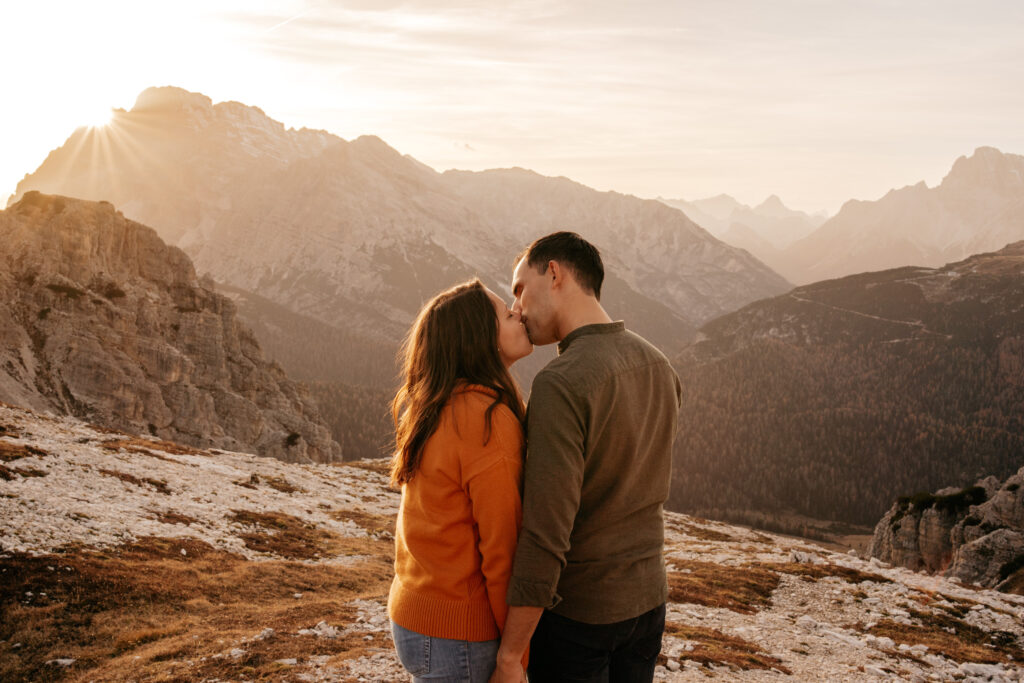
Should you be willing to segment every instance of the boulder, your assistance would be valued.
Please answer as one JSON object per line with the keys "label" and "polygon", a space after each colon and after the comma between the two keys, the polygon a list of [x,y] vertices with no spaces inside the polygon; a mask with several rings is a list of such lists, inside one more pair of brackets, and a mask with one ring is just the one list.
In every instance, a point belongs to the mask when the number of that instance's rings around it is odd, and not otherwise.
{"label": "boulder", "polygon": [[1020,583],[1013,579],[1024,567],[1024,468],[1001,482],[990,476],[965,489],[946,488],[931,494],[919,494],[899,499],[876,526],[869,550],[870,555],[886,562],[915,570],[936,573],[988,587],[1006,587]]}

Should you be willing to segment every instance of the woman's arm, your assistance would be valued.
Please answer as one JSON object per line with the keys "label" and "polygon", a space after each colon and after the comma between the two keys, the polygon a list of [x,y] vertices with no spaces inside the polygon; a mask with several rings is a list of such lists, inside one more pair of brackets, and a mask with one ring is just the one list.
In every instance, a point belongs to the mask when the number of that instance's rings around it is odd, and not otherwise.
{"label": "woman's arm", "polygon": [[521,486],[522,470],[522,428],[509,410],[499,407],[494,410],[490,441],[479,452],[470,454],[464,459],[463,474],[464,486],[471,503],[473,517],[478,529],[482,572],[485,578],[487,594],[498,628],[503,631],[508,608],[506,597],[513,559],[522,518]]}

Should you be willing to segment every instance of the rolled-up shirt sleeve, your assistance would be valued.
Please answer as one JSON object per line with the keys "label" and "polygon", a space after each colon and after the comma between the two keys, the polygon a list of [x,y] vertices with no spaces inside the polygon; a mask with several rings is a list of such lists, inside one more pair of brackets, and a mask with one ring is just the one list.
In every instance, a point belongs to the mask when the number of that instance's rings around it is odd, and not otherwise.
{"label": "rolled-up shirt sleeve", "polygon": [[552,608],[561,600],[557,588],[570,546],[570,537],[580,504],[584,465],[585,418],[583,405],[559,375],[548,371],[542,371],[533,382],[527,418],[527,455],[524,470],[523,527],[519,537],[507,599],[509,605]]}

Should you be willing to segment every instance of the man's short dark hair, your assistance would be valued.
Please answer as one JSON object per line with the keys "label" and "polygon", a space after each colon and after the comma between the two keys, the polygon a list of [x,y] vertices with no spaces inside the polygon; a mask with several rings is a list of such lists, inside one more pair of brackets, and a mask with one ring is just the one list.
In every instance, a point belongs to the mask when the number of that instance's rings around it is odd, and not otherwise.
{"label": "man's short dark hair", "polygon": [[604,269],[599,250],[593,245],[574,232],[559,231],[538,239],[528,246],[516,260],[517,264],[525,258],[528,265],[543,274],[547,269],[547,264],[551,261],[556,261],[569,269],[582,289],[594,295],[599,301],[604,275]]}

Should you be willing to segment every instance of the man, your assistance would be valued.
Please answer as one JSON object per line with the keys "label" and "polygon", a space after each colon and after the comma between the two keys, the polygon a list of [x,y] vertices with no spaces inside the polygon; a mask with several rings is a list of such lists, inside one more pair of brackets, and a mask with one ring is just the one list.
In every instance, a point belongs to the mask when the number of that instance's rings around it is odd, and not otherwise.
{"label": "man", "polygon": [[651,682],[661,645],[667,596],[662,508],[669,491],[671,449],[679,407],[680,383],[664,355],[621,323],[612,321],[599,302],[604,272],[599,250],[575,233],[558,232],[537,240],[518,258],[513,277],[514,311],[520,314],[533,344],[558,343],[559,355],[540,372],[533,383],[527,417],[527,455],[524,473],[524,518],[508,593],[509,610],[492,683],[523,680],[522,655],[530,645],[530,683],[574,681]]}

